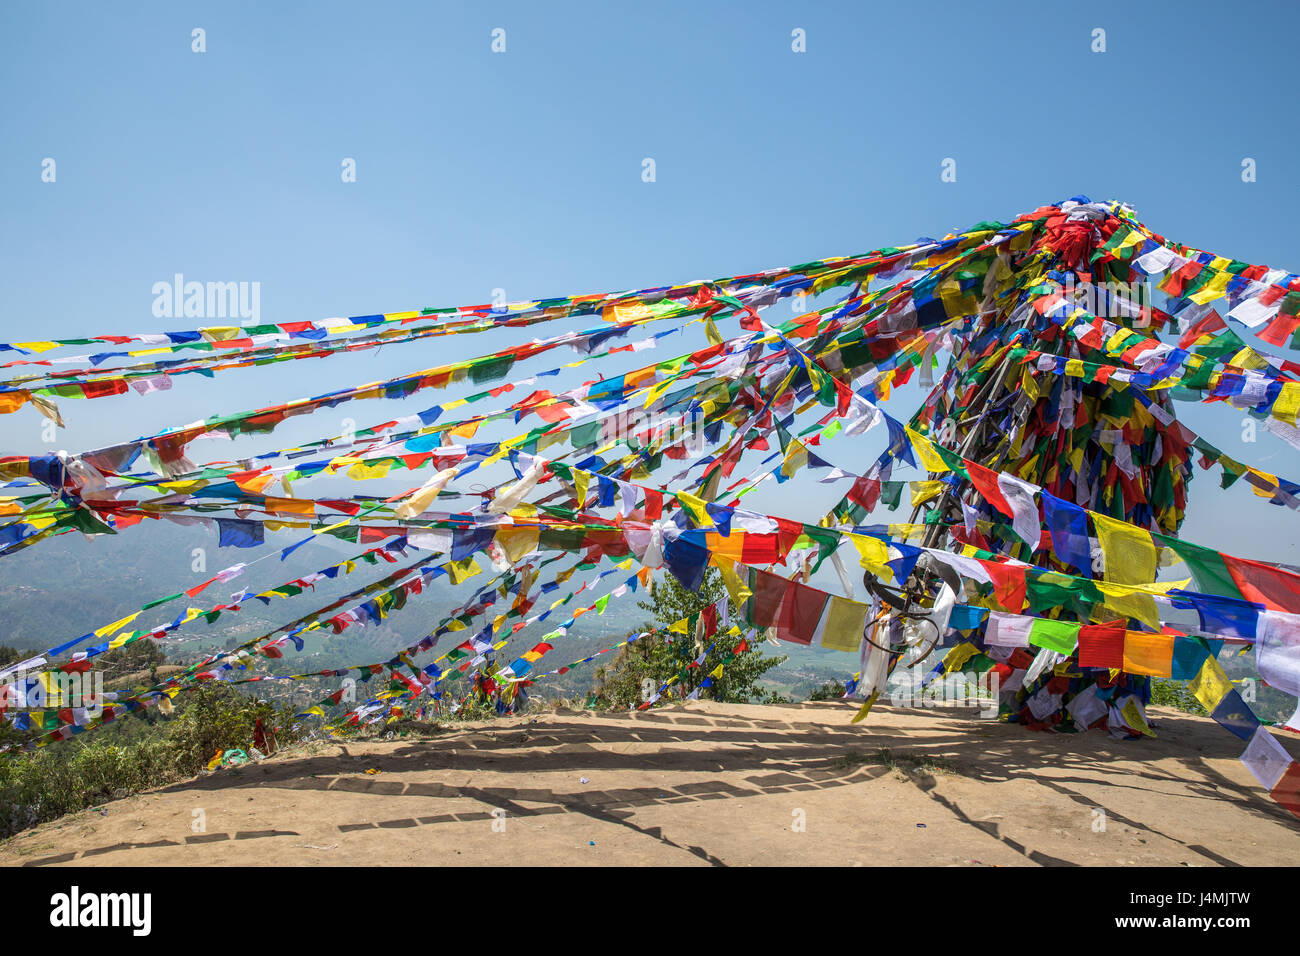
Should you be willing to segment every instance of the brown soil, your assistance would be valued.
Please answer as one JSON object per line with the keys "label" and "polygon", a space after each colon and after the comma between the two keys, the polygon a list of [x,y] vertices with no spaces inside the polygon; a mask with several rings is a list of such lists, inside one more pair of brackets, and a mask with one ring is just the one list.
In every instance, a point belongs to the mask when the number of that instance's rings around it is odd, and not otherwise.
{"label": "brown soil", "polygon": [[[1153,707],[1159,739],[1126,743],[1099,733],[1049,736],[951,711],[880,708],[859,725],[849,724],[855,708],[843,702],[741,707],[700,702],[637,714],[547,713],[368,743],[318,743],[244,768],[224,770],[62,818],[0,844],[0,865],[394,865],[780,864],[785,865],[1293,865],[1300,861],[1300,821],[1269,799],[1239,760],[1244,744],[1209,720]],[[1300,755],[1300,737],[1281,731],[1277,736],[1293,755]]]}

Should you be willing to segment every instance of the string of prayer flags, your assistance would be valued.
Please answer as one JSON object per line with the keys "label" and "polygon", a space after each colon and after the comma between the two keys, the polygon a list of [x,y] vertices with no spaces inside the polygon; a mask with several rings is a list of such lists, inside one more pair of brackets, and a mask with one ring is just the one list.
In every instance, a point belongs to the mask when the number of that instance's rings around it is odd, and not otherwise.
{"label": "string of prayer flags", "polygon": [[[695,592],[716,566],[728,597],[664,629],[665,639],[698,644],[652,700],[717,693],[735,655],[710,658],[718,635],[745,625],[778,641],[861,655],[851,690],[865,719],[904,653],[894,639],[910,627],[879,595],[903,589],[936,631],[944,660],[925,679],[966,672],[996,676],[1002,716],[1032,729],[1098,729],[1137,740],[1160,732],[1145,710],[1153,680],[1183,680],[1214,719],[1244,742],[1243,761],[1278,802],[1300,813],[1296,771],[1217,663],[1222,646],[1253,647],[1260,675],[1274,688],[1300,697],[1300,574],[1285,566],[1222,553],[1180,538],[1195,464],[1220,467],[1224,488],[1243,479],[1258,499],[1300,511],[1300,484],[1228,456],[1177,420],[1176,402],[1226,402],[1300,448],[1300,364],[1266,349],[1300,348],[1300,275],[1188,248],[1149,230],[1126,204],[1077,197],[936,239],[708,281],[614,293],[293,322],[1,344],[0,414],[32,409],[62,425],[61,399],[143,401],[223,372],[590,316],[597,325],[522,340],[483,355],[361,384],[330,383],[322,394],[208,418],[86,451],[0,456],[0,559],[74,532],[144,538],[152,521],[206,529],[247,559],[172,595],[124,607],[113,621],[37,655],[12,686],[40,686],[53,672],[100,667],[99,655],[142,639],[161,640],[201,619],[216,630],[246,601],[296,601],[299,617],[118,697],[98,716],[66,708],[0,709],[28,750],[73,738],[130,714],[171,713],[181,696],[206,683],[377,677],[365,701],[344,700],[333,685],[299,715],[341,734],[403,718],[417,702],[445,715],[476,701],[517,713],[544,662],[580,620],[594,622],[660,571]],[[265,673],[265,661],[304,651],[305,640],[383,624],[441,577],[474,593],[416,642],[379,661],[303,674]],[[450,393],[438,404],[240,460],[201,461],[202,436],[241,439],[352,401],[406,401],[433,388]],[[152,628],[138,615],[243,576],[326,535],[369,547],[344,563],[175,613]],[[886,450],[864,469],[841,468],[831,446],[885,422]],[[309,600],[316,583],[382,561],[390,572],[333,600]],[[841,500],[823,517],[796,515],[809,474],[822,486],[845,482]],[[928,394],[907,422],[878,407],[915,380]],[[675,355],[628,370],[613,363],[661,348],[669,335],[695,336]],[[781,487],[781,515],[745,509],[751,493]],[[808,294],[793,319],[773,320],[774,304]],[[398,560],[408,546],[444,555],[442,564]],[[907,506],[912,516],[870,526],[872,511]],[[1181,560],[1189,578],[1156,581],[1160,568]],[[817,586],[828,559],[843,593]],[[578,367],[587,381],[563,391],[554,382]],[[1196,617],[1197,630],[1162,619],[1172,609]],[[852,559],[872,594],[854,599]],[[291,545],[274,547],[268,533],[300,529]],[[650,631],[592,653],[571,667],[650,635]],[[572,363],[543,361],[559,348],[579,353]],[[1153,303],[1132,290],[1150,283],[1164,297]],[[918,480],[899,480],[902,464],[923,470]],[[585,594],[615,572],[615,588]],[[326,497],[305,490],[329,480]]]}

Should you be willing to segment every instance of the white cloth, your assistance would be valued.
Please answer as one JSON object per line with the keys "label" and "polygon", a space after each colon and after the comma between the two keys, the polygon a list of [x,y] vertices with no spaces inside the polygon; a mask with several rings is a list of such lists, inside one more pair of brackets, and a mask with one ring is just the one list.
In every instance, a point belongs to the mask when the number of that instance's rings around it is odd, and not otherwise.
{"label": "white cloth", "polygon": [[1032,684],[1044,672],[1054,667],[1066,658],[1066,656],[1047,648],[1042,648],[1035,657],[1024,678],[1025,682]]}
{"label": "white cloth", "polygon": [[426,550],[436,554],[449,552],[452,544],[452,531],[448,529],[428,529],[430,530],[410,531],[407,536],[409,543],[418,548]]}
{"label": "white cloth", "polygon": [[1027,700],[1028,705],[1032,715],[1039,720],[1043,720],[1057,711],[1060,707],[1062,695],[1048,692],[1047,687],[1045,686]]}
{"label": "white cloth", "polygon": [[1259,673],[1268,684],[1294,696],[1300,697],[1300,615],[1268,610],[1260,612],[1257,632],[1256,655]]}
{"label": "white cloth", "polygon": [[[489,504],[488,511],[492,514],[503,514],[517,507],[538,482],[545,469],[545,460],[538,458],[533,458],[523,475],[514,483],[495,496]],[[399,509],[398,514],[407,518]]]}
{"label": "white cloth", "polygon": [[990,611],[984,639],[987,645],[1010,647],[1029,647],[1028,637],[1034,621],[1033,617],[994,611]]}
{"label": "white cloth", "polygon": [[1013,511],[1012,527],[1016,534],[1032,548],[1037,548],[1041,535],[1038,506],[1035,496],[1042,488],[1007,474],[999,474],[997,480],[999,489]]}
{"label": "white cloth", "polygon": [[1099,718],[1107,713],[1107,705],[1098,697],[1096,685],[1092,684],[1071,699],[1067,706],[1067,710],[1072,716],[1080,730],[1085,730]]}
{"label": "white cloth", "polygon": [[1276,786],[1292,760],[1289,754],[1274,737],[1267,727],[1259,726],[1256,730],[1240,759],[1265,789],[1270,791]]}
{"label": "white cloth", "polygon": [[953,554],[932,548],[927,553],[937,560],[949,566],[961,576],[983,583],[992,583],[992,577],[980,562],[973,558]]}
{"label": "white cloth", "polygon": [[408,519],[423,513],[437,497],[439,493],[456,473],[457,469],[453,466],[438,472],[429,478],[423,486],[399,504],[393,511],[398,518]]}
{"label": "white cloth", "polygon": [[1264,305],[1256,298],[1250,298],[1242,301],[1227,313],[1227,317],[1237,320],[1249,328],[1256,328],[1276,315],[1280,307],[1280,301],[1271,305]]}
{"label": "white cloth", "polygon": [[1147,275],[1163,272],[1174,262],[1176,255],[1170,250],[1162,246],[1140,256],[1134,263]]}

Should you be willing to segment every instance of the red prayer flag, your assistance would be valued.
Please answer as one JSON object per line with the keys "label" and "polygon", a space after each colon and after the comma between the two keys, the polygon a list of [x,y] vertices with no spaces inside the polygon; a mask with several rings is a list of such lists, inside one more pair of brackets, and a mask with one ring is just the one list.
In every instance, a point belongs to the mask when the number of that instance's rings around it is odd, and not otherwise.
{"label": "red prayer flag", "polygon": [[1246,600],[1263,603],[1268,609],[1300,614],[1300,577],[1275,566],[1247,559],[1235,557],[1224,554],[1222,558],[1229,572]]}
{"label": "red prayer flag", "polygon": [[993,579],[994,595],[996,601],[1006,610],[1012,613],[1020,613],[1025,606],[1027,586],[1026,579],[1026,568],[998,562],[980,560],[981,563]]}
{"label": "red prayer flag", "polygon": [[1121,668],[1123,664],[1125,635],[1124,621],[1106,625],[1086,625],[1080,629],[1078,637],[1078,660],[1081,667]]}

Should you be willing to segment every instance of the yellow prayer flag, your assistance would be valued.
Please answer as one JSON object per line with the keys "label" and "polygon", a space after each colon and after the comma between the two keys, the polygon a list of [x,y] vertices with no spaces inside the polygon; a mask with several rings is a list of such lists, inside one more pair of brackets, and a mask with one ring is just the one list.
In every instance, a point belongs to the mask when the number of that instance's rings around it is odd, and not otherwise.
{"label": "yellow prayer flag", "polygon": [[889,557],[888,546],[880,539],[848,532],[848,536],[860,555],[860,565],[878,576],[886,576],[892,580],[892,571],[887,564]]}
{"label": "yellow prayer flag", "polygon": [[361,480],[385,478],[394,463],[390,460],[382,460],[372,464],[364,462],[358,462],[349,469],[347,473],[350,478]]}
{"label": "yellow prayer flag", "polygon": [[1217,274],[1205,285],[1188,297],[1193,302],[1199,305],[1207,304],[1219,298],[1225,294],[1229,281],[1233,278],[1232,274],[1225,271]]}
{"label": "yellow prayer flag", "polygon": [[878,691],[870,696],[863,704],[859,711],[851,721],[852,724],[855,724],[866,718],[879,695]]}
{"label": "yellow prayer flag", "polygon": [[965,663],[980,653],[979,648],[969,641],[963,641],[946,654],[942,662],[945,674],[960,670]]}
{"label": "yellow prayer flag", "polygon": [[457,472],[456,466],[452,466],[436,473],[428,479],[422,487],[403,500],[395,507],[394,514],[399,518],[408,519],[424,512],[433,502]]}
{"label": "yellow prayer flag", "polygon": [[785,457],[780,469],[782,476],[788,478],[793,476],[801,468],[808,463],[808,454],[806,446],[797,439],[792,439],[787,447]]}
{"label": "yellow prayer flag", "polygon": [[1252,482],[1250,484],[1252,492],[1257,496],[1268,499],[1273,498],[1276,494],[1279,487],[1277,476],[1247,466],[1247,471],[1265,480],[1272,487],[1266,488],[1262,487]]}
{"label": "yellow prayer flag", "polygon": [[941,495],[947,483],[941,480],[932,480],[930,481],[914,481],[909,483],[911,490],[911,506],[915,508]]}
{"label": "yellow prayer flag", "polygon": [[198,330],[203,337],[210,341],[224,341],[240,337],[244,331],[242,327],[238,326],[231,327],[205,327]]}
{"label": "yellow prayer flag", "polygon": [[470,556],[461,561],[447,562],[448,574],[452,583],[457,585],[481,572],[481,567],[475,562],[474,557]]}
{"label": "yellow prayer flag", "polygon": [[1233,688],[1231,682],[1215,657],[1207,657],[1196,677],[1188,685],[1193,694],[1206,710],[1212,713],[1222,700]]}
{"label": "yellow prayer flag", "polygon": [[943,473],[951,471],[949,467],[933,448],[930,440],[914,430],[909,426],[905,426],[906,433],[911,441],[922,467],[927,471],[933,473]]}
{"label": "yellow prayer flag", "polygon": [[655,384],[647,389],[643,407],[648,407],[669,390],[676,382],[675,378],[669,377],[663,381]]}
{"label": "yellow prayer flag", "polygon": [[[1093,512],[1092,517],[1098,533],[1099,543],[1105,559],[1104,581],[1120,584],[1143,585],[1154,583],[1158,562],[1158,555],[1150,533],[1127,523]],[[1135,618],[1153,627],[1159,627],[1158,613],[1153,598],[1140,594],[1133,594],[1124,597],[1111,595],[1106,602],[1107,607],[1125,616]]]}
{"label": "yellow prayer flag", "polygon": [[344,467],[361,462],[360,458],[353,456],[344,455],[332,458],[326,467],[326,473],[335,473]]}
{"label": "yellow prayer flag", "polygon": [[1148,737],[1157,737],[1155,731],[1147,724],[1142,715],[1136,698],[1130,697],[1121,710],[1125,723],[1133,729]]}
{"label": "yellow prayer flag", "polygon": [[94,632],[97,637],[103,637],[113,633],[135,620],[142,612],[138,611],[110,624],[100,628]]}
{"label": "yellow prayer flag", "polygon": [[679,502],[687,509],[694,519],[696,525],[702,527],[712,526],[713,523],[705,507],[706,503],[703,499],[686,492],[677,492],[676,496]]}
{"label": "yellow prayer flag", "polygon": [[494,540],[498,543],[512,564],[517,564],[523,557],[537,548],[540,534],[540,529],[536,526],[503,526],[497,530]]}
{"label": "yellow prayer flag", "polygon": [[1022,375],[1021,389],[1033,400],[1037,400],[1042,393],[1043,389],[1038,384],[1033,372],[1030,368],[1026,367]]}
{"label": "yellow prayer flag", "polygon": [[835,595],[831,595],[822,634],[821,646],[829,649],[855,653],[862,643],[866,618],[869,609],[868,605]]}
{"label": "yellow prayer flag", "polygon": [[1273,417],[1293,425],[1297,424],[1297,412],[1300,412],[1300,383],[1286,382],[1282,384],[1281,389],[1272,407],[1271,413]]}
{"label": "yellow prayer flag", "polygon": [[733,604],[738,607],[742,605],[752,596],[752,592],[738,574],[735,566],[736,562],[722,555],[714,553],[712,557],[713,562],[720,572],[725,586]]}
{"label": "yellow prayer flag", "polygon": [[606,321],[621,323],[629,323],[646,320],[655,314],[649,305],[641,303],[631,303],[629,304],[612,304],[605,306],[602,310],[602,318]]}
{"label": "yellow prayer flag", "polygon": [[724,340],[721,334],[714,323],[711,317],[706,317],[705,322],[705,330],[707,339],[711,345],[721,345]]}

